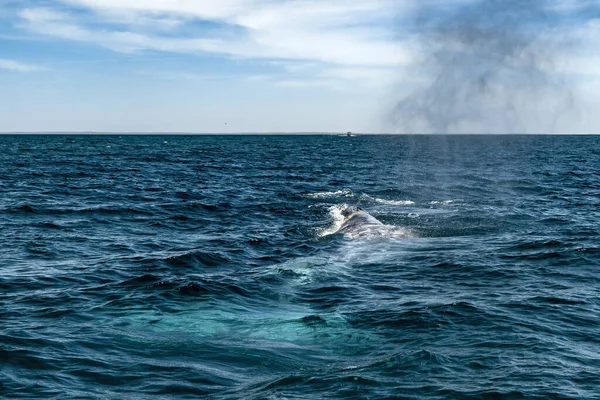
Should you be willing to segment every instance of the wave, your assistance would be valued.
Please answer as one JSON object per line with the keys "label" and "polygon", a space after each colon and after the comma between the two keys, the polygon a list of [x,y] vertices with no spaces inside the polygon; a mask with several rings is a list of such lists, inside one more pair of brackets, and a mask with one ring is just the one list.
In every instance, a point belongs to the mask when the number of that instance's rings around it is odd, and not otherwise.
{"label": "wave", "polygon": [[231,261],[227,255],[219,252],[215,252],[201,251],[195,248],[195,250],[175,252],[167,252],[149,253],[145,255],[137,255],[127,258],[129,260],[135,263],[139,263],[145,265],[161,265],[170,268],[189,268],[218,267]]}
{"label": "wave", "polygon": [[126,207],[115,205],[96,206],[75,208],[61,207],[56,208],[41,206],[34,206],[27,204],[22,204],[20,205],[6,208],[2,211],[14,214],[20,214],[18,213],[29,214],[54,215],[83,214],[120,214],[129,215],[133,214],[142,215],[153,215],[152,211],[149,211],[134,207]]}

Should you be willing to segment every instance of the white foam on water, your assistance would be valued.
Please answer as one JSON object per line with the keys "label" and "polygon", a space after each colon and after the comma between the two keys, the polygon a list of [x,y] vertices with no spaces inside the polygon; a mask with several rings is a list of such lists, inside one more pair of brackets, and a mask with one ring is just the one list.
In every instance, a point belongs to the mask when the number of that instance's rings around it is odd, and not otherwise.
{"label": "white foam on water", "polygon": [[402,206],[414,205],[415,203],[414,201],[406,200],[386,200],[384,199],[374,198],[375,201],[381,204],[391,205]]}
{"label": "white foam on water", "polygon": [[400,238],[411,238],[417,236],[409,228],[383,224],[381,225],[366,226],[360,229],[356,229],[350,232],[343,233],[346,239],[357,239],[364,238],[368,239],[385,238],[399,239]]}
{"label": "white foam on water", "polygon": [[372,238],[362,238],[350,241],[346,241],[340,249],[336,259],[347,268],[349,274],[360,274],[365,273],[363,266],[377,264],[387,264],[391,262],[401,265],[401,260],[407,249],[415,246],[415,239],[407,238],[401,241],[384,238],[376,239]]}
{"label": "white foam on water", "polygon": [[392,200],[377,198],[366,194],[362,194],[360,199],[365,199],[370,200],[381,204],[399,206],[408,206],[413,205],[416,203],[414,201],[408,200]]}
{"label": "white foam on water", "polygon": [[455,200],[444,200],[440,201],[432,201],[428,204],[435,205],[447,205],[451,204],[455,202]]}
{"label": "white foam on water", "polygon": [[346,203],[341,205],[336,205],[329,207],[329,214],[332,220],[332,224],[327,227],[319,229],[317,233],[318,237],[325,237],[337,233],[342,226],[346,218],[342,215],[342,211],[347,207]]}
{"label": "white foam on water", "polygon": [[323,199],[341,197],[350,197],[354,196],[352,190],[348,189],[343,189],[343,190],[324,192],[319,192],[308,194],[307,193],[306,197],[317,199]]}

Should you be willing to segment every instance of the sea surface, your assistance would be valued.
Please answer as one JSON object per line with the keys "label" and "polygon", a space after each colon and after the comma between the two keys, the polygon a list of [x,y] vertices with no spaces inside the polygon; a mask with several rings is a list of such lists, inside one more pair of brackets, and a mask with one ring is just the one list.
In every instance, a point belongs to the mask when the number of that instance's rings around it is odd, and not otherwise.
{"label": "sea surface", "polygon": [[[595,399],[600,398],[600,136],[192,136],[0,135],[0,398],[95,399]],[[342,205],[357,205],[384,224],[386,229],[360,235],[336,234]]]}

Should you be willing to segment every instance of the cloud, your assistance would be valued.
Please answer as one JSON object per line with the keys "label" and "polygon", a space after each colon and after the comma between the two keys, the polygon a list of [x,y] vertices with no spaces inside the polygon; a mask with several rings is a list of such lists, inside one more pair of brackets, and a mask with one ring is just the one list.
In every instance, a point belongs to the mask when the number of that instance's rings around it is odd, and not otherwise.
{"label": "cloud", "polygon": [[43,68],[39,66],[20,62],[14,60],[6,59],[0,59],[0,69],[16,72],[30,72],[42,70]]}
{"label": "cloud", "polygon": [[400,45],[389,28],[398,6],[398,1],[384,0],[366,0],[362,2],[299,0],[276,1],[254,0],[188,1],[174,0],[140,0],[127,2],[112,0],[64,0],[51,8],[26,8],[19,13],[25,29],[40,34],[65,39],[96,44],[117,51],[126,52],[155,51],[185,53],[214,53],[236,58],[255,59],[280,59],[322,62],[355,66],[392,66],[408,62],[412,56]]}
{"label": "cloud", "polygon": [[20,11],[20,15],[26,22],[26,26],[29,30],[46,35],[76,41],[93,43],[119,52],[130,53],[145,50],[153,50],[173,52],[181,52],[216,51],[222,43],[216,39],[192,38],[171,39],[171,38],[151,36],[126,30],[95,29],[87,28],[78,24],[70,15],[45,8],[31,8]]}

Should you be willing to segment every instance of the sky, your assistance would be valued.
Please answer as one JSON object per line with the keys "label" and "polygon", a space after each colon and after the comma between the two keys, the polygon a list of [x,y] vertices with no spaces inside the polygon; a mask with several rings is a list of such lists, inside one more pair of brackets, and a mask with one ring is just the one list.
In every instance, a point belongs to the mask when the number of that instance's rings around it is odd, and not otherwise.
{"label": "sky", "polygon": [[[479,0],[78,0],[0,0],[0,132],[185,132],[208,133],[265,132],[402,132],[402,122],[390,117],[396,104],[430,80],[423,66],[427,58],[423,37],[415,21],[424,14],[443,13]],[[600,16],[591,11],[598,2],[591,0],[553,0],[548,5],[563,15],[578,15],[560,28],[559,36],[569,38],[570,45],[557,50],[557,67],[546,73],[559,75],[567,83],[569,94],[576,102],[557,126],[543,128],[550,133],[600,133],[600,58]],[[470,127],[461,125],[458,133],[467,133]],[[527,129],[536,131],[535,125],[529,122]],[[520,132],[525,128],[510,126]]]}

